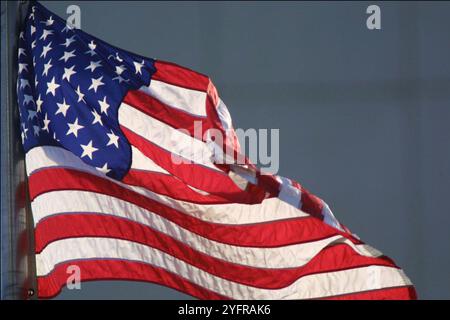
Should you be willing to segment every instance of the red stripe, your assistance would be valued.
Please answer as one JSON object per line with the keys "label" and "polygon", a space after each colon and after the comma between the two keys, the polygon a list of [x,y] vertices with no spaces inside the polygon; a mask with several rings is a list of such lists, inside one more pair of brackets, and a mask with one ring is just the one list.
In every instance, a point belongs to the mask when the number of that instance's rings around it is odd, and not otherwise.
{"label": "red stripe", "polygon": [[39,195],[49,191],[64,190],[81,190],[95,192],[115,197],[134,204],[157,214],[175,223],[192,232],[219,242],[236,245],[260,247],[273,247],[318,240],[335,235],[341,234],[348,238],[355,243],[362,243],[357,240],[348,236],[317,219],[312,217],[304,218],[298,218],[254,224],[240,225],[226,225],[206,222],[178,211],[105,179],[75,170],[58,168],[60,169],[45,169],[32,174],[29,179],[30,196],[32,200]]}
{"label": "red stripe", "polygon": [[417,300],[417,294],[413,286],[404,286],[406,287],[387,288],[369,291],[331,297],[325,298],[323,299],[330,300]]}
{"label": "red stripe", "polygon": [[206,92],[210,81],[207,76],[199,73],[187,68],[172,63],[159,60],[155,62],[156,72],[153,74],[152,79],[162,81],[174,85],[190,89]]}
{"label": "red stripe", "polygon": [[107,260],[86,260],[82,261],[73,261],[58,265],[53,272],[48,275],[37,278],[38,284],[38,292],[39,298],[47,299],[56,296],[66,284],[69,275],[66,271],[70,265],[76,265],[80,267],[80,271],[81,281],[110,280],[118,280],[141,281],[160,284],[201,299],[227,299],[227,298],[204,288],[193,283],[184,278],[167,271],[161,268],[142,263],[129,261]]}
{"label": "red stripe", "polygon": [[40,252],[50,243],[57,240],[76,237],[101,237],[121,239],[140,243],[158,249],[202,270],[225,279],[250,286],[267,289],[277,289],[285,287],[302,277],[308,275],[355,268],[372,265],[395,266],[390,260],[381,258],[372,258],[359,255],[347,245],[343,244],[331,246],[323,249],[310,261],[302,267],[279,269],[257,268],[233,263],[204,254],[185,244],[165,234],[143,225],[125,219],[112,216],[93,214],[70,214],[52,216],[40,222],[36,229],[36,253]]}

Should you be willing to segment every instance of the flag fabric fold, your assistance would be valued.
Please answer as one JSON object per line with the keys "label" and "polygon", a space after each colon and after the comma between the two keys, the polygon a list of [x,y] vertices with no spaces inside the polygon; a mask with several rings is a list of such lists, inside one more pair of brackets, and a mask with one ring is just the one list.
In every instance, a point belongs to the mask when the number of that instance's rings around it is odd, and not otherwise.
{"label": "flag fabric fold", "polygon": [[[416,295],[411,281],[393,261],[359,239],[336,219],[326,203],[293,180],[262,172],[242,155],[228,110],[208,76],[174,64],[145,57],[122,50],[71,26],[37,2],[33,1],[19,36],[17,89],[22,143],[26,156],[26,166],[35,231],[35,248],[39,298],[49,298],[58,294],[67,281],[67,268],[74,265],[80,268],[81,281],[117,279],[158,283],[202,299],[414,299]],[[221,143],[211,138],[210,131],[223,134]],[[230,155],[233,161],[222,161]]]}

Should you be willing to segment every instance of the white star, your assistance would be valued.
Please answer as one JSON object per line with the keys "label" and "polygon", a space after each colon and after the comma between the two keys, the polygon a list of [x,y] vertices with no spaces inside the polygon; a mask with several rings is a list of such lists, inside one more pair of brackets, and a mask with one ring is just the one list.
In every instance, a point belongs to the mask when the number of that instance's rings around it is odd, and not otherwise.
{"label": "white star", "polygon": [[123,77],[119,76],[116,77],[111,80],[118,80],[120,84],[122,82],[127,82],[130,80],[125,80]]}
{"label": "white star", "polygon": [[72,67],[68,68],[64,68],[64,73],[62,77],[62,80],[67,79],[68,82],[70,82],[70,77],[77,72],[73,70],[75,66],[74,64]]}
{"label": "white star", "polygon": [[34,135],[37,136],[39,135],[40,127],[35,125],[33,127],[34,131]]}
{"label": "white star", "polygon": [[118,142],[119,136],[115,135],[113,131],[111,129],[111,133],[107,133],[108,137],[109,137],[109,141],[107,145],[107,146],[111,145],[115,145],[117,149],[118,148],[119,148]]}
{"label": "white star", "polygon": [[19,48],[18,51],[18,57],[19,59],[21,55],[22,55],[26,56],[25,49],[23,48]]}
{"label": "white star", "polygon": [[105,113],[107,116],[107,111],[110,106],[107,102],[106,99],[106,95],[103,100],[104,101],[98,100],[98,102],[101,108],[101,113]]}
{"label": "white star", "polygon": [[23,129],[21,135],[22,140],[22,144],[23,144],[27,136],[27,133],[28,129],[24,126],[26,125],[22,124]]}
{"label": "white star", "polygon": [[53,34],[53,31],[52,30],[48,30],[44,29],[43,32],[42,36],[38,39],[41,40],[43,39],[45,41],[47,37],[48,36]]}
{"label": "white star", "polygon": [[116,55],[115,59],[120,62],[124,62],[123,61],[122,57],[121,59],[118,53],[116,51]]}
{"label": "white star", "polygon": [[35,33],[36,29],[33,25],[31,25],[30,30],[30,35],[33,35]]}
{"label": "white star", "polygon": [[64,62],[67,62],[71,57],[75,57],[75,54],[73,54],[75,51],[75,49],[70,52],[65,51],[63,55],[59,60],[59,61],[64,60]]}
{"label": "white star", "polygon": [[94,117],[94,122],[93,120],[92,124],[101,123],[99,124],[103,125],[101,118],[101,115],[96,112],[96,110],[94,110],[91,112]]}
{"label": "white star", "polygon": [[24,98],[24,104],[27,105],[31,102],[35,103],[34,102],[33,97],[30,95],[26,95],[25,93]]}
{"label": "white star", "polygon": [[109,173],[112,170],[108,168],[107,163],[106,163],[102,166],[104,167],[96,167],[96,169],[105,174]]}
{"label": "white star", "polygon": [[96,49],[96,45],[92,39],[91,41],[88,45],[91,50],[92,50]]}
{"label": "white star", "polygon": [[51,122],[48,118],[48,116],[46,112],[45,117],[43,121],[44,123],[44,127],[42,128],[43,132],[44,130],[48,132],[49,134],[49,123]]}
{"label": "white star", "polygon": [[89,66],[85,68],[85,70],[90,69],[92,73],[96,68],[101,66],[101,60],[95,62],[91,61],[90,60],[90,64]]}
{"label": "white star", "polygon": [[64,45],[66,48],[70,46],[71,43],[75,42],[74,37],[75,39],[75,35],[69,38],[66,38],[65,43],[64,43],[60,45]]}
{"label": "white star", "polygon": [[83,101],[84,102],[85,102],[84,98],[84,94],[81,92],[80,87],[81,86],[78,86],[76,92],[78,96],[78,100],[77,102]]}
{"label": "white star", "polygon": [[93,41],[92,39],[91,41],[88,45],[90,50],[89,50],[84,53],[90,54],[91,56],[91,57],[97,54],[96,53],[94,50],[96,49],[96,45]]}
{"label": "white star", "polygon": [[93,147],[92,143],[92,139],[87,145],[81,145],[81,146],[83,150],[83,154],[82,152],[81,158],[88,156],[92,161],[92,156],[93,152],[97,151],[99,149],[94,147]]}
{"label": "white star", "polygon": [[44,64],[44,69],[42,75],[45,76],[43,75],[47,76],[48,74],[49,69],[52,67],[51,60],[53,59],[51,59],[47,62],[49,63]]}
{"label": "white star", "polygon": [[54,22],[53,18],[52,17],[51,15],[48,20],[45,22],[46,26],[51,26]]}
{"label": "white star", "polygon": [[28,72],[28,64],[24,63],[19,63],[19,68],[18,72],[19,74],[24,70]]}
{"label": "white star", "polygon": [[116,71],[115,71],[117,75],[121,75],[126,69],[125,66],[121,65],[119,66],[117,66],[115,67]]}
{"label": "white star", "polygon": [[65,99],[64,97],[63,99],[63,103],[57,103],[58,107],[58,109],[55,114],[56,115],[60,113],[62,113],[65,118],[66,116],[67,111],[70,107],[70,105],[66,104]]}
{"label": "white star", "polygon": [[36,46],[36,40],[34,40],[31,44],[31,48],[34,49]]}
{"label": "white star", "polygon": [[27,87],[27,86],[30,87],[29,81],[26,79],[20,79],[20,89]]}
{"label": "white star", "polygon": [[36,66],[35,57],[33,57],[33,66],[35,69]]}
{"label": "white star", "polygon": [[142,60],[142,63],[134,62],[133,63],[135,67],[136,73],[137,74],[141,74],[142,76],[142,72],[141,69],[144,65],[144,60]]}
{"label": "white star", "polygon": [[41,95],[39,95],[38,99],[36,101],[37,110],[35,111],[40,112],[41,112],[41,108],[43,101],[41,99]]}
{"label": "white star", "polygon": [[74,123],[68,123],[69,129],[66,135],[68,135],[72,133],[76,138],[79,130],[85,127],[78,124],[78,119],[77,117]]}
{"label": "white star", "polygon": [[25,40],[24,36],[24,32],[22,32],[24,31],[20,32],[19,37],[24,40]]}
{"label": "white star", "polygon": [[59,142],[61,141],[56,137],[56,133],[54,131],[53,138],[53,139]]}
{"label": "white star", "polygon": [[41,57],[42,57],[46,58],[46,54],[52,49],[51,44],[53,42],[50,42],[47,46],[43,46],[43,50],[40,56]]}
{"label": "white star", "polygon": [[88,90],[93,89],[95,93],[96,92],[98,87],[102,85],[104,85],[105,84],[101,81],[103,77],[104,76],[101,76],[97,79],[93,78],[91,79],[92,83],[88,89]]}
{"label": "white star", "polygon": [[47,88],[48,86],[46,93],[47,95],[50,91],[54,97],[55,96],[55,92],[58,87],[60,87],[60,85],[56,83],[55,82],[55,78],[54,76],[51,82],[47,82]]}
{"label": "white star", "polygon": [[36,117],[36,111],[32,110],[28,110],[28,118],[26,119],[31,120]]}

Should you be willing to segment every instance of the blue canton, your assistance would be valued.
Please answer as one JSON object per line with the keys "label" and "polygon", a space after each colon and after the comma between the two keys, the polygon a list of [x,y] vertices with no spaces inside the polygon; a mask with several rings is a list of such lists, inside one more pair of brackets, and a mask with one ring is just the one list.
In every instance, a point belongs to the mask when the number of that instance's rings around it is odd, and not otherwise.
{"label": "blue canton", "polygon": [[19,39],[18,60],[18,75],[17,88],[22,142],[25,152],[37,146],[58,146],[66,149],[79,157],[86,163],[113,178],[120,179],[127,173],[131,164],[131,146],[119,128],[118,109],[127,92],[148,85],[155,70],[154,60],[124,51],[69,25],[62,19],[49,11],[37,2],[32,2]]}

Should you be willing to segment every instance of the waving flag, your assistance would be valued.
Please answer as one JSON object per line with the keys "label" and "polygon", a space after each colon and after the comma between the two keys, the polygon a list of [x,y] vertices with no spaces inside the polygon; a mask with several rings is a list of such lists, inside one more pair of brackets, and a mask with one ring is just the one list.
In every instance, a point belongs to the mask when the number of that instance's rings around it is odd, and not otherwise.
{"label": "waving flag", "polygon": [[[20,36],[18,54],[18,99],[22,142],[26,155],[26,166],[35,231],[35,247],[39,297],[48,298],[58,294],[66,283],[68,266],[79,266],[82,281],[102,279],[138,280],[163,284],[199,298],[216,299],[310,299],[314,298],[377,299],[410,299],[416,296],[411,282],[394,262],[361,241],[335,219],[328,206],[293,180],[262,173],[247,159],[242,163],[219,161],[226,150],[232,150],[232,158],[241,154],[228,110],[208,77],[177,65],[140,56],[112,46],[69,25],[38,3],[32,3]],[[224,140],[221,146],[206,133],[212,129],[224,134]],[[201,135],[194,134],[200,123]]]}

